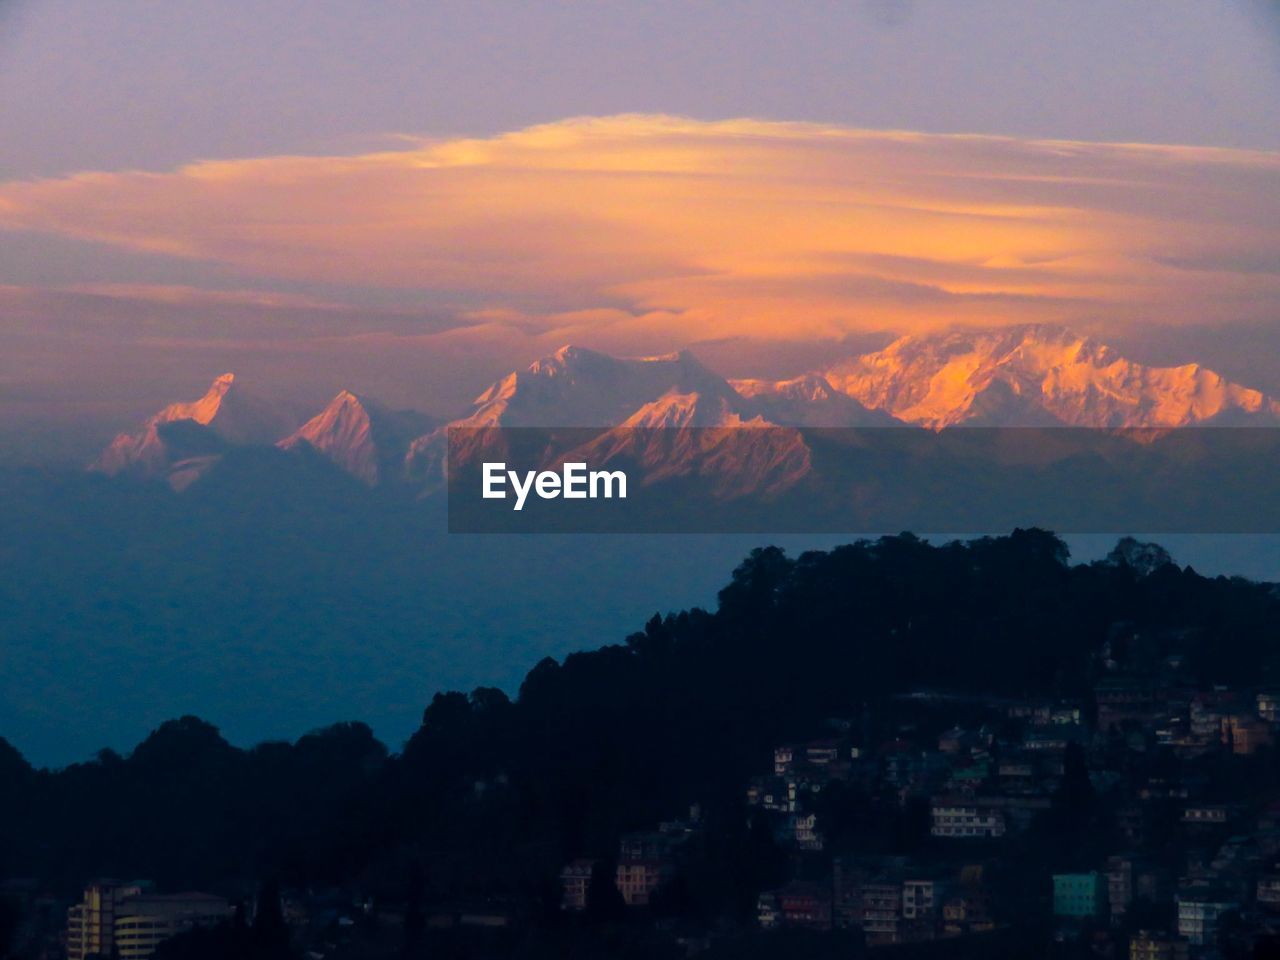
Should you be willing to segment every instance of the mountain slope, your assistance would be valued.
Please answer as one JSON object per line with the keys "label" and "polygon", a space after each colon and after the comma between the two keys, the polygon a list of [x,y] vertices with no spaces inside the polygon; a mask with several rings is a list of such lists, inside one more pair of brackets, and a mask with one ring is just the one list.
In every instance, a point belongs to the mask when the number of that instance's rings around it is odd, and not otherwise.
{"label": "mountain slope", "polygon": [[742,379],[729,381],[733,388],[743,397],[753,402],[760,415],[775,423],[788,426],[826,428],[902,426],[901,422],[885,412],[869,408],[848,394],[835,389],[823,374],[810,373],[791,379],[777,381]]}
{"label": "mountain slope", "polygon": [[[676,420],[686,417],[717,419],[723,415],[753,417],[746,403],[723,378],[706,368],[688,351],[654,357],[619,358],[568,344],[551,354],[497,381],[475,399],[473,412],[447,426],[476,430],[472,436],[455,436],[454,456],[469,460],[504,456],[504,438],[495,428],[522,427],[611,429],[644,411],[642,419],[661,418],[663,409]],[[405,473],[415,481],[432,487],[443,477],[448,443],[447,428],[443,427],[412,442],[405,460]],[[648,406],[673,397],[685,398],[679,401],[669,399],[657,407]]]}
{"label": "mountain slope", "polygon": [[210,463],[227,445],[270,444],[292,428],[295,422],[272,404],[247,392],[237,382],[233,373],[226,373],[216,378],[203,396],[194,401],[170,404],[146,420],[136,432],[119,434],[91,466],[91,470],[111,475],[124,473],[148,477],[167,475],[176,480],[175,485],[184,486],[192,480],[191,470],[200,463]]}
{"label": "mountain slope", "polygon": [[316,451],[339,468],[370,486],[398,479],[405,454],[412,440],[434,425],[430,417],[410,411],[391,410],[374,401],[343,389],[322,411],[277,445],[284,451],[297,451],[305,446]]}
{"label": "mountain slope", "polygon": [[621,422],[644,405],[670,392],[729,398],[735,393],[725,380],[702,365],[689,351],[644,358],[618,358],[570,344],[531,364],[525,371],[515,372],[497,382],[475,400],[475,410],[458,424],[469,426],[609,427]]}
{"label": "mountain slope", "polygon": [[639,409],[627,420],[564,456],[562,460],[587,463],[596,468],[628,464],[645,485],[684,478],[705,483],[716,498],[725,499],[749,495],[775,495],[799,482],[811,469],[811,454],[799,430],[777,426],[755,413],[742,397],[709,397],[673,391]]}
{"label": "mountain slope", "polygon": [[1126,359],[1107,346],[1057,326],[1029,325],[991,330],[959,330],[941,334],[903,337],[880,351],[839,363],[824,372],[831,385],[867,406],[888,412],[902,420],[935,429],[961,424],[1038,425],[1048,422],[1086,427],[1164,428],[1219,423],[1274,422],[1280,415],[1280,403],[1254,390],[1230,382],[1195,363],[1177,367],[1148,367]]}

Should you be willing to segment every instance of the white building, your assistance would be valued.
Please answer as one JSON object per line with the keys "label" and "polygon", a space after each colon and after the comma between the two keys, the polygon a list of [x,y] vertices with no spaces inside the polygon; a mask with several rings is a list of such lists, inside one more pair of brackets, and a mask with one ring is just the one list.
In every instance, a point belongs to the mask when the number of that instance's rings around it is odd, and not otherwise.
{"label": "white building", "polygon": [[992,839],[1005,836],[1007,828],[1005,813],[1000,804],[978,798],[936,798],[931,807],[932,826],[931,834],[936,837],[951,838]]}
{"label": "white building", "polygon": [[1222,891],[1206,888],[1185,890],[1177,894],[1177,933],[1193,945],[1199,946],[1212,945],[1216,942],[1219,918],[1224,914],[1240,907],[1239,902]]}

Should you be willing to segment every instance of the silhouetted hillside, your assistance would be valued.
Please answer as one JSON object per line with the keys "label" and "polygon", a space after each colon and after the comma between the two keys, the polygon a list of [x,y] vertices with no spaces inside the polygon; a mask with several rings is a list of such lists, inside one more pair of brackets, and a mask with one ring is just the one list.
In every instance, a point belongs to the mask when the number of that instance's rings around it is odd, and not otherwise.
{"label": "silhouetted hillside", "polygon": [[751,844],[741,812],[742,783],[768,764],[772,745],[808,734],[831,716],[856,716],[893,694],[926,687],[993,696],[1087,696],[1102,645],[1120,632],[1164,654],[1181,654],[1198,683],[1229,682],[1276,676],[1271,639],[1280,627],[1280,607],[1272,586],[1200,575],[1163,562],[1159,551],[1130,549],[1104,563],[1071,567],[1060,540],[1033,529],[1005,537],[933,547],[907,534],[789,558],[777,549],[756,550],[737,568],[714,613],[696,609],[653,619],[623,643],[536,664],[513,701],[496,689],[436,694],[403,754],[392,757],[362,724],[344,724],[286,743],[237,750],[207,724],[189,717],[164,724],[125,758],[110,752],[57,772],[30,770],[12,748],[0,747],[0,872],[40,877],[71,887],[94,875],[147,876],[173,886],[243,887],[267,873],[299,884],[360,879],[396,888],[408,863],[427,863],[430,889],[451,895],[544,897],[561,864],[574,856],[608,856],[619,834],[701,804],[721,851],[722,876],[707,883],[716,897],[743,911],[770,868],[767,854]]}

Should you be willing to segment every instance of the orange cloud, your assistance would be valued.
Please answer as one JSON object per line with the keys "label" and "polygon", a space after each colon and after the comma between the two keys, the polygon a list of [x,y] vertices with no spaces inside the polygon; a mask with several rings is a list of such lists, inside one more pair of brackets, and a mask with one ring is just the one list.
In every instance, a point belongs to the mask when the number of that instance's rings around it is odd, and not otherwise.
{"label": "orange cloud", "polygon": [[62,235],[211,264],[266,288],[274,281],[391,288],[482,323],[602,343],[665,343],[734,336],[798,339],[877,329],[905,330],[970,321],[1162,322],[1255,321],[1280,315],[1280,154],[1218,149],[949,136],[743,120],[707,123],[661,115],[560,121],[487,139],[414,141],[403,150],[342,157],[280,157],[197,163],[166,173],[90,173],[54,180],[0,184],[0,227]]}

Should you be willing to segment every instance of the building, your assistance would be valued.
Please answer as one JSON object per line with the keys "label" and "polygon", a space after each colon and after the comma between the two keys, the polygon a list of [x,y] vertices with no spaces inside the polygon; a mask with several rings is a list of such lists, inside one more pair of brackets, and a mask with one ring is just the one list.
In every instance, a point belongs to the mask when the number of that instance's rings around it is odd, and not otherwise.
{"label": "building", "polygon": [[822,931],[832,930],[832,896],[829,886],[813,883],[795,882],[772,892],[776,904],[777,924],[783,926]]}
{"label": "building", "polygon": [[1217,827],[1225,826],[1229,821],[1233,812],[1229,806],[1224,804],[1204,804],[1187,806],[1183,810],[1181,818],[1183,823],[1190,826]]}
{"label": "building", "polygon": [[1256,899],[1259,906],[1265,910],[1273,913],[1280,912],[1280,873],[1263,873],[1258,876],[1256,887]]}
{"label": "building", "polygon": [[806,762],[812,765],[821,767],[835,763],[841,756],[841,742],[836,739],[820,739],[805,744],[804,753]]}
{"label": "building", "polygon": [[909,920],[930,919],[936,916],[939,905],[944,897],[944,884],[935,879],[909,878],[904,880],[902,888],[903,910],[903,918]]}
{"label": "building", "polygon": [[774,773],[778,776],[783,776],[790,772],[795,761],[797,752],[794,746],[789,745],[785,745],[774,748]]}
{"label": "building", "polygon": [[1024,720],[1037,725],[1064,724],[1073,724],[1082,722],[1084,713],[1081,705],[1077,701],[1063,700],[1059,701],[1028,701],[1009,704],[1006,708],[1006,715],[1011,719]]}
{"label": "building", "polygon": [[1134,881],[1135,866],[1133,858],[1122,856],[1108,857],[1107,866],[1108,902],[1111,918],[1119,918],[1124,915],[1134,900],[1135,879]]}
{"label": "building", "polygon": [[872,878],[875,872],[862,862],[838,857],[833,860],[833,921],[835,926],[841,929],[850,929],[860,926],[862,914],[861,888],[863,884]]}
{"label": "building", "polygon": [[747,805],[778,812],[793,812],[797,809],[796,796],[796,781],[792,778],[777,776],[751,778],[747,792]]}
{"label": "building", "polygon": [[661,860],[620,860],[617,866],[615,878],[617,887],[627,907],[641,907],[648,906],[654,892],[671,874],[673,870],[670,864]]}
{"label": "building", "polygon": [[1225,744],[1229,744],[1233,753],[1240,755],[1253,755],[1260,747],[1272,745],[1272,733],[1270,724],[1257,716],[1237,714],[1231,714],[1222,719],[1222,739]]}
{"label": "building", "polygon": [[125,899],[120,905],[115,920],[114,943],[118,960],[148,960],[161,942],[195,927],[212,925],[227,919],[232,911],[226,898],[195,892],[186,892],[167,895],[145,894]]}
{"label": "building", "polygon": [[978,839],[992,839],[1003,837],[1007,830],[1005,814],[1001,804],[992,800],[980,798],[936,797],[931,806],[931,834],[936,837]]}
{"label": "building", "polygon": [[992,799],[993,804],[998,804],[1004,815],[1006,831],[1012,833],[1022,832],[1029,828],[1036,818],[1052,807],[1052,800],[1049,796],[1027,793],[1023,795],[1007,795]]}
{"label": "building", "polygon": [[614,882],[628,907],[648,907],[653,892],[674,874],[676,851],[693,833],[695,825],[677,821],[663,826],[659,831],[628,834],[621,838]]}
{"label": "building", "polygon": [[903,901],[902,884],[894,878],[882,877],[862,884],[862,912],[860,924],[869,946],[900,943],[900,927],[902,919]]}
{"label": "building", "polygon": [[1194,946],[1212,945],[1216,942],[1219,918],[1224,914],[1240,907],[1238,900],[1226,891],[1209,887],[1192,887],[1181,891],[1176,895],[1177,911],[1177,933]]}
{"label": "building", "polygon": [[982,889],[962,885],[959,892],[947,898],[943,905],[944,931],[948,937],[989,931],[994,928],[989,895]]}
{"label": "building", "polygon": [[1199,693],[1192,700],[1189,707],[1190,735],[1193,739],[1206,744],[1223,744],[1223,722],[1230,714],[1246,712],[1240,709],[1240,705],[1236,692],[1223,688],[1216,688],[1212,691]]}
{"label": "building", "polygon": [[1257,713],[1264,720],[1271,722],[1280,721],[1280,693],[1273,690],[1259,691],[1256,695]]}
{"label": "building", "polygon": [[798,813],[789,818],[790,833],[797,848],[801,850],[812,851],[822,851],[824,844],[822,834],[817,829],[817,817],[815,813],[802,814]]}
{"label": "building", "polygon": [[1139,930],[1130,938],[1129,949],[1129,960],[1187,960],[1189,953],[1189,944],[1184,940],[1177,939],[1165,932],[1156,932]]}
{"label": "building", "polygon": [[211,924],[224,920],[230,915],[230,906],[225,898],[194,892],[160,895],[149,892],[149,884],[101,880],[91,884],[84,890],[81,901],[68,911],[67,960],[84,960],[92,956],[117,957],[121,960],[147,960],[161,942],[196,926]]}
{"label": "building", "polygon": [[1095,870],[1087,873],[1054,874],[1053,879],[1053,903],[1055,916],[1063,918],[1090,918],[1102,916],[1105,910],[1108,894],[1107,878]]}
{"label": "building", "polygon": [[93,955],[111,956],[115,947],[115,918],[123,901],[142,893],[146,885],[141,883],[123,883],[117,880],[105,879],[91,883],[83,892],[81,901],[68,910],[66,947],[68,960],[82,960]]}
{"label": "building", "polygon": [[765,891],[759,895],[757,903],[757,919],[760,927],[767,930],[776,929],[782,924],[776,891]]}
{"label": "building", "polygon": [[1107,677],[1097,684],[1094,692],[1097,709],[1097,729],[1104,734],[1113,728],[1121,729],[1130,724],[1143,727],[1158,721],[1167,710],[1167,705],[1153,681],[1145,678],[1127,677]]}
{"label": "building", "polygon": [[560,875],[562,892],[561,909],[576,912],[584,910],[587,906],[591,884],[596,864],[596,860],[580,858],[572,861],[563,868]]}
{"label": "building", "polygon": [[758,920],[761,927],[767,929],[786,927],[824,931],[832,929],[832,899],[830,890],[824,885],[800,882],[794,882],[784,887],[762,893],[758,900]]}
{"label": "building", "polygon": [[1071,743],[1083,743],[1086,738],[1086,731],[1082,725],[1057,724],[1053,726],[1032,728],[1026,731],[1023,738],[1022,749],[1029,752],[1063,752]]}
{"label": "building", "polygon": [[774,774],[780,777],[796,771],[798,767],[823,768],[836,764],[840,760],[853,758],[854,753],[842,740],[834,738],[826,738],[812,741],[799,746],[791,745],[778,746],[774,750]]}
{"label": "building", "polygon": [[1123,917],[1135,902],[1157,903],[1168,902],[1171,894],[1169,878],[1165,870],[1147,858],[1127,855],[1109,857],[1107,863],[1107,883],[1110,914],[1113,920]]}

